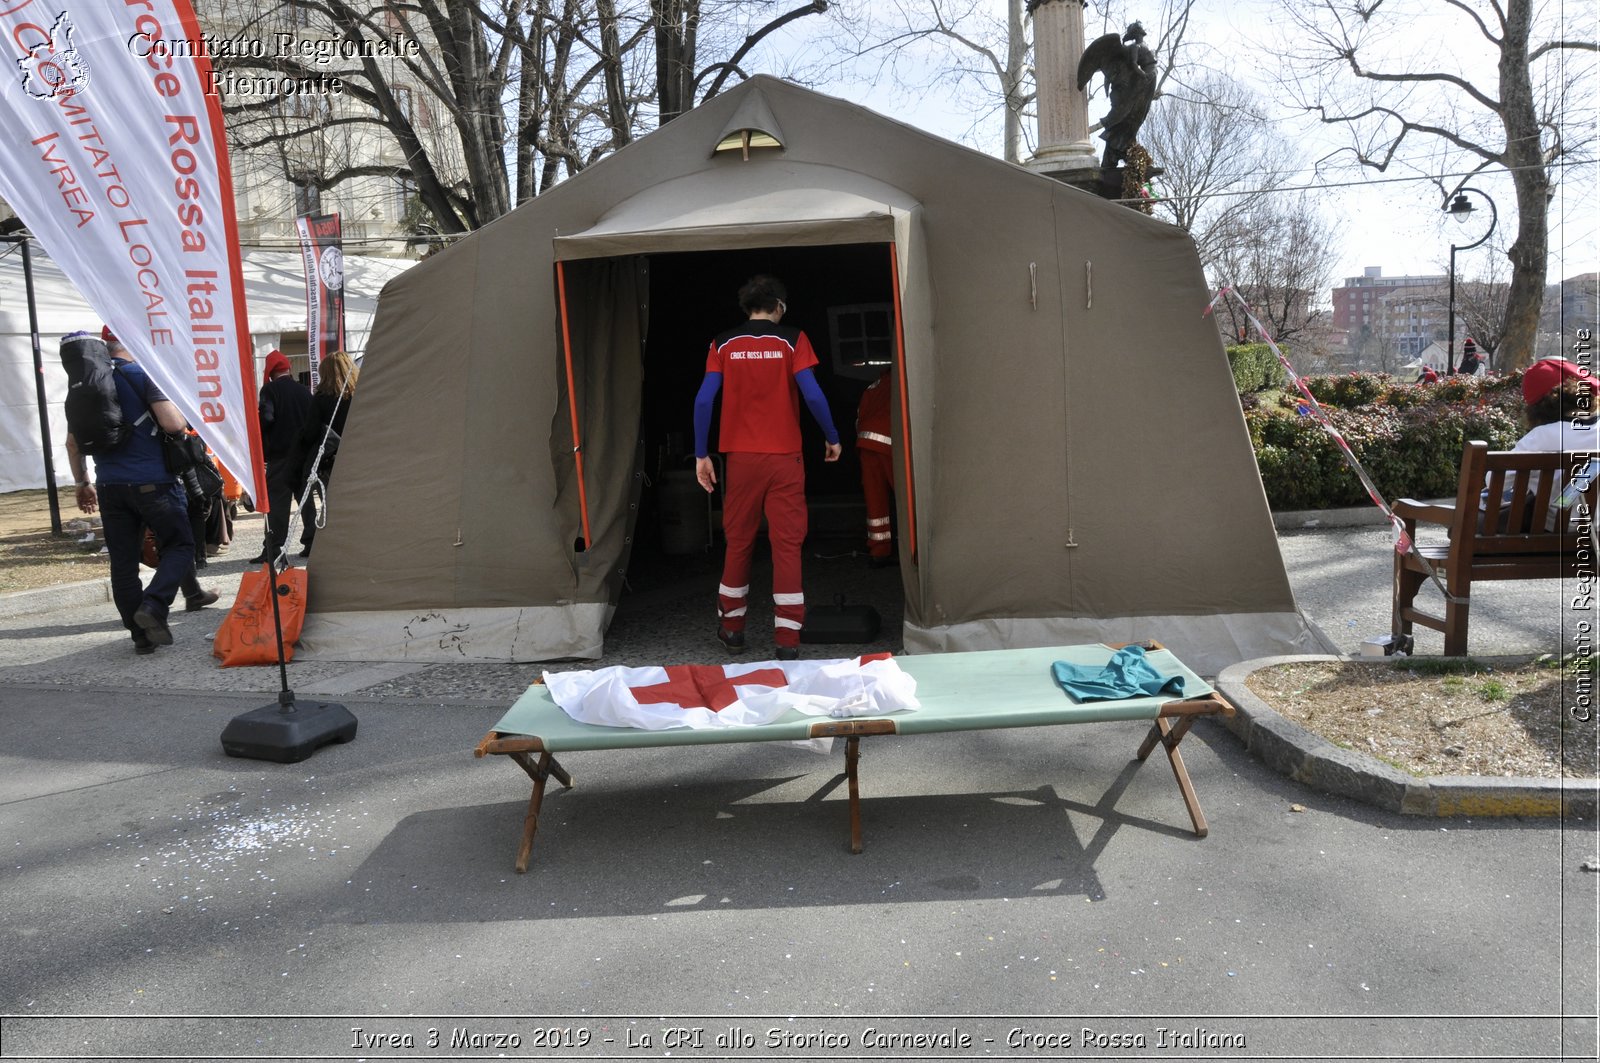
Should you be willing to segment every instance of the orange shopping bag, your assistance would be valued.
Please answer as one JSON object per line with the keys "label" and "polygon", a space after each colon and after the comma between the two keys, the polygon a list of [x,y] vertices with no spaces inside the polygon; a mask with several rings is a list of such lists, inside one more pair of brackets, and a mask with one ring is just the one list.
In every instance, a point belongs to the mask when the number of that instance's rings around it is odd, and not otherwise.
{"label": "orange shopping bag", "polygon": [[[277,664],[278,648],[270,591],[273,581],[268,573],[269,564],[258,569],[245,572],[235,602],[215,635],[212,654],[225,666]],[[307,569],[290,568],[276,574],[276,583],[284,591],[277,597],[283,635],[283,660],[292,660],[294,644],[298,639],[304,622],[307,588]]]}

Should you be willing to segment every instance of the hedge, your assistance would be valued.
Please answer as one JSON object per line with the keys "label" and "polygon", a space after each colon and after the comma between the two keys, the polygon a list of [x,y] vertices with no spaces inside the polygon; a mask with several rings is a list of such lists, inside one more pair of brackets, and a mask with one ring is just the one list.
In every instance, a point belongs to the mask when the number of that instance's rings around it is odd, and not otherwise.
{"label": "hedge", "polygon": [[1281,388],[1286,384],[1286,374],[1269,345],[1265,343],[1255,343],[1227,346],[1226,353],[1237,390],[1241,395]]}
{"label": "hedge", "polygon": [[[1428,385],[1398,383],[1385,374],[1350,374],[1345,376],[1306,378],[1307,385],[1386,499],[1451,497],[1455,493],[1461,456],[1467,440],[1484,439],[1494,449],[1509,449],[1522,433],[1518,377],[1455,379]],[[1275,402],[1246,402],[1244,415],[1269,503],[1276,510],[1318,509],[1367,504],[1367,493],[1343,458],[1340,449],[1297,393],[1285,393]]]}

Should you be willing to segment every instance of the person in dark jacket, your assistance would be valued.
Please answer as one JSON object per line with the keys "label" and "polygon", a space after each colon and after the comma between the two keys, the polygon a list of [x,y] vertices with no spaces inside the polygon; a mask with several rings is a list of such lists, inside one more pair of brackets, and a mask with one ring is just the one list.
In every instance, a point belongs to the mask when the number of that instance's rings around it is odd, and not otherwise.
{"label": "person in dark jacket", "polygon": [[[265,361],[266,383],[260,391],[259,415],[266,466],[266,481],[269,509],[266,533],[261,553],[249,563],[258,564],[276,560],[283,554],[289,526],[291,501],[296,491],[299,470],[297,461],[299,441],[311,414],[311,395],[307,388],[292,376],[288,357],[274,349]],[[303,513],[302,547],[309,545],[307,531],[315,521],[315,505],[308,505]]]}
{"label": "person in dark jacket", "polygon": [[[318,385],[312,397],[311,415],[308,419],[299,444],[299,492],[303,494],[306,483],[315,475],[325,490],[331,480],[331,471],[343,435],[359,372],[349,354],[343,351],[335,351],[320,362]],[[315,521],[307,523],[302,535],[305,554],[309,554],[316,530]]]}

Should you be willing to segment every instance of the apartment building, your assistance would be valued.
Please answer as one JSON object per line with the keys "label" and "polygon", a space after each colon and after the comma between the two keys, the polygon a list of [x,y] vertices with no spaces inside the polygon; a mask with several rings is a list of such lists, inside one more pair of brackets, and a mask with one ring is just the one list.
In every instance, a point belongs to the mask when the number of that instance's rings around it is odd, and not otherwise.
{"label": "apartment building", "polygon": [[[1361,276],[1345,278],[1343,285],[1332,290],[1333,327],[1348,334],[1348,346],[1355,348],[1376,344],[1388,355],[1411,357],[1417,355],[1435,341],[1448,336],[1448,275],[1384,277],[1380,266],[1367,267]],[[1458,313],[1457,318],[1457,335],[1465,335],[1464,326]]]}

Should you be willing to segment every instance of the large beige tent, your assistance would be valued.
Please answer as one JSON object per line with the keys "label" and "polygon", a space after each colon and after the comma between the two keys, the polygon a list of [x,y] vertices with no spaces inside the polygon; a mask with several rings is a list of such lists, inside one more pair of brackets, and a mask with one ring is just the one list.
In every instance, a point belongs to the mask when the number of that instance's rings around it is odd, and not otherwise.
{"label": "large beige tent", "polygon": [[[1204,311],[1209,296],[1191,239],[1175,227],[837,100],[761,76],[675,120],[396,278],[384,290],[335,480],[331,522],[318,536],[305,647],[315,656],[378,660],[518,661],[599,656],[628,555],[647,436],[687,430],[708,337],[738,320],[734,290],[752,272],[773,271],[789,284],[790,316],[818,345],[825,391],[854,307],[884,307],[894,365],[894,425],[907,649],[916,652],[1157,637],[1203,672],[1241,658],[1316,648],[1292,598],[1222,346]],[[854,406],[829,391],[846,439]]]}

